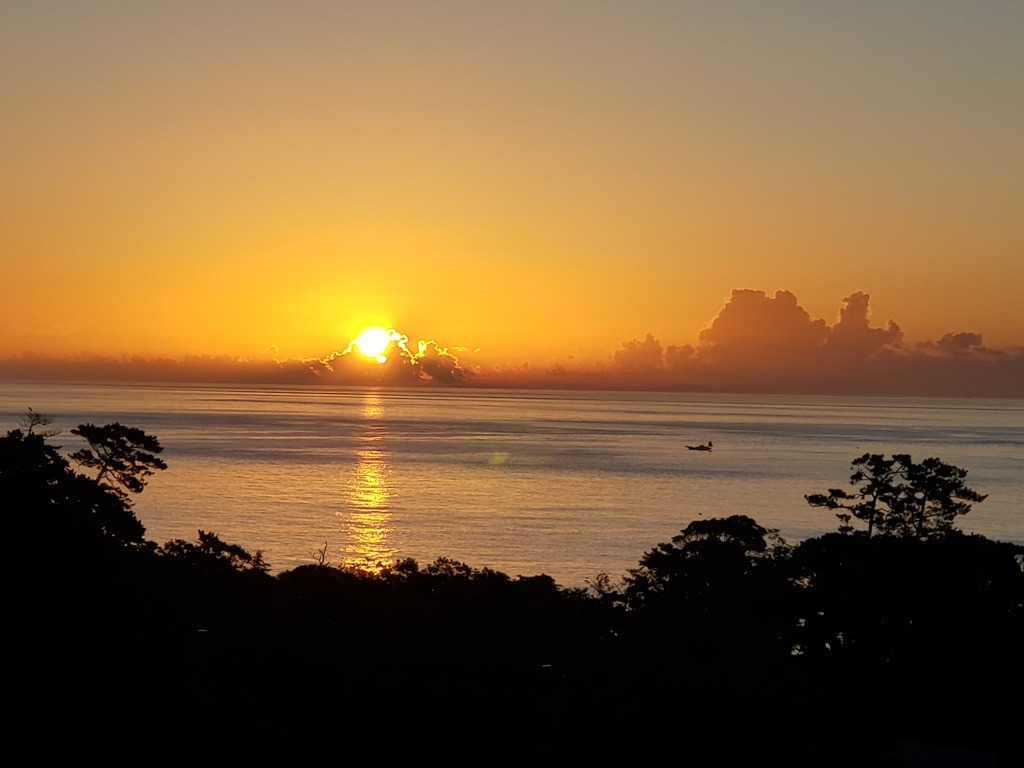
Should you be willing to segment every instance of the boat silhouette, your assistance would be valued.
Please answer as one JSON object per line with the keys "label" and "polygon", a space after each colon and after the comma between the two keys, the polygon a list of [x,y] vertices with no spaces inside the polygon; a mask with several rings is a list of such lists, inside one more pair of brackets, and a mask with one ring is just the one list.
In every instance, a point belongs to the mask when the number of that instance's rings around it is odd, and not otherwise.
{"label": "boat silhouette", "polygon": [[687,449],[693,451],[712,451],[713,447],[713,443],[709,440],[707,444],[691,445],[686,446]]}

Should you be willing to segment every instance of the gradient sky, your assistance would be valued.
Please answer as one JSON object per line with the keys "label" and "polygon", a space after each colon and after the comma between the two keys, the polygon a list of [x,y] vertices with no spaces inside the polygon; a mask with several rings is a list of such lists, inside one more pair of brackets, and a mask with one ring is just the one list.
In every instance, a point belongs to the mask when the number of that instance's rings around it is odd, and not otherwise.
{"label": "gradient sky", "polygon": [[506,361],[600,360],[651,332],[664,345],[695,345],[736,289],[792,292],[810,316],[834,324],[845,296],[869,293],[872,325],[896,321],[908,341],[929,342],[959,331],[982,334],[989,349],[1024,344],[1024,2],[875,1],[843,2],[314,2],[5,1],[0,8],[0,280],[0,354],[258,355],[273,344],[284,357],[320,356],[341,348],[370,322]]}

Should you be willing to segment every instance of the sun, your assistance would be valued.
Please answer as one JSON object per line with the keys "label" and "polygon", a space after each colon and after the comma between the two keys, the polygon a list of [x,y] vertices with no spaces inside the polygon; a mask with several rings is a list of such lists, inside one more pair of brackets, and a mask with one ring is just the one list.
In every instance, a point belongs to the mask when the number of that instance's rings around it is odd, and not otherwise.
{"label": "sun", "polygon": [[375,360],[379,363],[384,363],[387,359],[385,353],[393,340],[393,333],[380,326],[373,326],[363,329],[353,343],[356,350],[364,357]]}

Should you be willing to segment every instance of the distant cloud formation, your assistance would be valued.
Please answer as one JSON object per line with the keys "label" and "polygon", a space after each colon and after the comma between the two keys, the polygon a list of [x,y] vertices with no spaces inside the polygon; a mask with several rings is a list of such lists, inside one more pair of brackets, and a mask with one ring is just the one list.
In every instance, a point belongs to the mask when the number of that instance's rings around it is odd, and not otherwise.
{"label": "distant cloud formation", "polygon": [[869,323],[869,294],[857,292],[843,299],[843,305],[839,312],[839,320],[830,330],[826,343],[828,348],[853,354],[859,353],[869,355],[884,348],[897,346],[902,338],[901,328],[890,319],[886,328],[870,328]]}
{"label": "distant cloud formation", "polygon": [[905,345],[900,325],[889,319],[884,326],[872,326],[869,294],[857,291],[843,298],[833,325],[810,316],[792,292],[781,290],[770,296],[761,290],[735,289],[720,311],[698,335],[696,344],[663,346],[654,333],[625,342],[606,359],[584,364],[567,357],[567,362],[545,368],[526,362],[485,367],[473,363],[475,351],[439,345],[435,340],[411,342],[408,336],[391,328],[386,352],[370,357],[360,354],[355,341],[320,358],[281,361],[277,347],[271,346],[253,358],[189,356],[181,360],[81,356],[66,358],[25,355],[0,361],[0,378],[36,379],[301,384],[421,386],[425,385],[601,389],[632,389],[807,394],[1008,397],[1024,397],[1024,348],[987,349],[980,333],[954,330],[934,342]]}
{"label": "distant cloud formation", "polygon": [[631,340],[613,355],[615,366],[619,372],[655,372],[665,369],[678,371],[689,366],[729,370],[770,372],[804,367],[812,361],[829,362],[831,366],[860,362],[885,349],[897,349],[902,336],[899,326],[890,320],[886,328],[871,328],[869,321],[869,294],[858,292],[844,298],[836,324],[830,328],[823,319],[814,319],[799,304],[796,296],[789,291],[778,291],[771,297],[758,290],[736,290],[708,327],[700,332],[698,346],[670,347],[663,354],[660,342],[650,333],[643,341]]}
{"label": "distant cloud formation", "polygon": [[984,349],[982,334],[963,332],[944,335],[938,342],[936,346],[941,350],[953,354],[960,354],[965,353],[973,349],[980,350]]}
{"label": "distant cloud formation", "polygon": [[624,343],[622,349],[615,352],[613,358],[616,366],[619,370],[629,372],[647,372],[661,370],[664,366],[664,356],[660,342],[649,333],[643,341],[634,340]]}
{"label": "distant cloud formation", "polygon": [[736,290],[709,328],[700,333],[700,345],[697,351],[700,359],[726,365],[763,370],[802,365],[811,359],[825,359],[826,353],[832,365],[861,361],[886,348],[895,349],[902,337],[900,327],[890,320],[886,328],[871,328],[869,321],[869,295],[859,291],[844,298],[837,322],[830,328],[823,319],[813,319],[799,304],[796,296],[789,291],[778,291],[770,298],[761,290]]}
{"label": "distant cloud formation", "polygon": [[699,333],[697,346],[663,348],[651,332],[642,340],[626,341],[613,357],[611,376],[622,387],[790,393],[1024,397],[1024,350],[986,351],[980,334],[964,332],[946,334],[937,342],[905,347],[901,327],[890,319],[883,328],[871,325],[868,293],[856,292],[844,297],[834,325],[811,317],[790,291],[778,291],[771,297],[761,290],[736,290],[707,328]]}
{"label": "distant cloud formation", "polygon": [[798,303],[795,295],[787,291],[777,291],[774,297],[768,297],[762,290],[734,290],[731,297],[708,328],[699,333],[698,355],[700,359],[729,367],[772,369],[793,364],[823,347],[829,336],[829,330],[823,320],[814,320]]}

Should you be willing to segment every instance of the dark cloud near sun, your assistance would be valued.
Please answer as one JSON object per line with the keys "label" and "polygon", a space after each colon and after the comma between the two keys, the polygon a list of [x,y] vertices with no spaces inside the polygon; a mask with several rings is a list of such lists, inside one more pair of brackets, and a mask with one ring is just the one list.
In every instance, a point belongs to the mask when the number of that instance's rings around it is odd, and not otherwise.
{"label": "dark cloud near sun", "polygon": [[419,342],[416,354],[410,359],[417,370],[417,377],[443,384],[463,384],[473,373],[461,366],[458,357],[451,351],[438,345],[434,340],[424,342]]}
{"label": "dark cloud near sun", "polygon": [[462,366],[453,351],[439,345],[433,340],[411,343],[407,335],[390,328],[390,343],[380,358],[369,359],[359,353],[356,340],[350,341],[344,349],[333,352],[323,358],[307,360],[310,369],[318,378],[344,384],[414,384],[420,382],[432,382],[437,384],[456,385],[465,383],[474,373]]}

